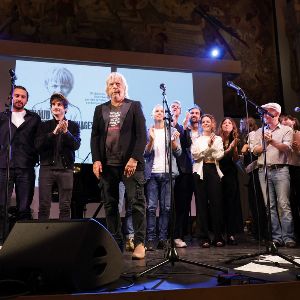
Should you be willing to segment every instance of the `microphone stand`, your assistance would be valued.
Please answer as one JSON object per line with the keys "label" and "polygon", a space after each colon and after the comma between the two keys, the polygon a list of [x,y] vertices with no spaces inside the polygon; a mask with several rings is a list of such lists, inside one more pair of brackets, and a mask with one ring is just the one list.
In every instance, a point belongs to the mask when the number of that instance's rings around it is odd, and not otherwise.
{"label": "microphone stand", "polygon": [[232,263],[232,262],[244,259],[257,257],[263,255],[272,255],[276,256],[276,255],[280,257],[286,261],[291,263],[296,266],[300,267],[300,263],[296,263],[295,258],[286,255],[279,252],[275,244],[272,239],[272,224],[271,215],[270,200],[268,178],[268,170],[266,160],[266,142],[264,141],[264,137],[266,122],[265,124],[264,115],[266,114],[272,117],[275,117],[265,109],[263,107],[259,106],[250,100],[242,89],[238,87],[239,88],[233,87],[236,91],[238,96],[239,96],[245,101],[246,105],[249,103],[254,106],[261,119],[262,125],[262,131],[263,159],[263,167],[266,185],[266,202],[268,218],[267,217],[268,223],[268,232],[267,237],[268,235],[268,241],[266,241],[266,250],[257,252],[252,254],[247,254],[225,261],[226,264]]}
{"label": "microphone stand", "polygon": [[162,92],[163,100],[163,107],[166,106],[166,110],[165,125],[168,131],[168,141],[166,138],[166,143],[168,151],[169,173],[168,171],[170,185],[168,186],[170,187],[171,207],[169,223],[170,233],[170,242],[166,251],[166,255],[164,260],[157,264],[149,268],[142,272],[138,273],[133,276],[134,279],[137,279],[169,263],[173,266],[175,265],[175,262],[181,262],[194,265],[211,269],[223,272],[227,274],[229,269],[222,267],[216,266],[180,258],[177,252],[175,247],[174,236],[175,214],[175,207],[174,194],[172,174],[172,142],[171,131],[172,115],[167,102],[166,95],[166,88],[164,84],[161,84],[160,88],[164,91]]}
{"label": "microphone stand", "polygon": [[15,84],[16,77],[14,73],[14,72],[9,71],[9,73],[11,77],[11,86],[10,97],[10,102],[8,106],[7,111],[8,119],[7,117],[8,125],[8,143],[7,147],[6,168],[6,182],[5,187],[6,187],[2,213],[2,236],[3,244],[6,239],[8,234],[8,206],[10,194],[10,164],[12,156],[11,155],[11,151],[12,145],[11,147],[12,135],[12,127],[11,129],[12,123],[13,99]]}

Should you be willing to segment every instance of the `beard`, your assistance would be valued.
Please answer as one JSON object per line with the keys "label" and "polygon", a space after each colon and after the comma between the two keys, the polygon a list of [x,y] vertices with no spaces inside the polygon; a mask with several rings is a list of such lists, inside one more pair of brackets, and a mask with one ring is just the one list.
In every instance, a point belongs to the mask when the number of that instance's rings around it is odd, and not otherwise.
{"label": "beard", "polygon": [[14,102],[13,107],[15,110],[23,110],[25,106],[25,104],[21,102],[17,101],[19,102]]}
{"label": "beard", "polygon": [[190,124],[194,124],[199,123],[199,120],[194,119],[190,119]]}

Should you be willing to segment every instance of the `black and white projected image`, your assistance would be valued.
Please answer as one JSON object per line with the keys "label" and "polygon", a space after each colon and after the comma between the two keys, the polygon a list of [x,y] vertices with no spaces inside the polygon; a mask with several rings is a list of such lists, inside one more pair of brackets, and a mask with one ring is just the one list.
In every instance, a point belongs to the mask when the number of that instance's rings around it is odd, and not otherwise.
{"label": "black and white projected image", "polygon": [[66,118],[78,122],[81,130],[81,147],[76,153],[76,162],[80,163],[84,161],[91,164],[90,149],[90,136],[95,105],[96,106],[107,101],[107,97],[105,91],[105,80],[111,69],[110,67],[94,66],[75,64],[67,64],[47,62],[40,62],[16,60],[16,73],[18,78],[15,84],[25,86],[29,92],[29,99],[27,108],[34,111],[40,115],[43,121],[52,119],[50,107],[50,96],[54,93],[62,93],[69,101],[69,105]]}
{"label": "black and white projected image", "polygon": [[[16,69],[17,79],[16,84],[25,86],[29,92],[29,100],[27,108],[34,111],[39,114],[44,121],[51,119],[52,117],[50,109],[50,97],[54,92],[58,92],[66,96],[69,101],[69,107],[65,118],[78,122],[80,126],[82,143],[79,151],[76,151],[76,163],[91,163],[90,146],[90,136],[94,111],[96,106],[108,100],[105,92],[107,75],[111,72],[111,68],[107,66],[75,64],[64,63],[16,60]],[[151,115],[153,107],[157,104],[162,104],[163,98],[160,84],[164,83],[166,87],[166,99],[169,105],[175,100],[179,100],[182,105],[182,112],[180,122],[184,119],[186,111],[194,104],[192,73],[185,72],[143,69],[123,68],[117,68],[117,71],[124,75],[128,84],[129,99],[136,100],[141,102],[146,121],[147,127],[151,126],[153,122]]]}

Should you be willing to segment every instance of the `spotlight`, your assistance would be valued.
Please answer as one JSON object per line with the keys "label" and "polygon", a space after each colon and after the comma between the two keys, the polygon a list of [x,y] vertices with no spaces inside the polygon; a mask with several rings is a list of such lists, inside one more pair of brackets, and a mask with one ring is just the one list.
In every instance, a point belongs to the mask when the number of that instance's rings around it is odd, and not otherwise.
{"label": "spotlight", "polygon": [[213,47],[209,52],[209,56],[212,58],[221,58],[223,55],[223,50],[219,47]]}

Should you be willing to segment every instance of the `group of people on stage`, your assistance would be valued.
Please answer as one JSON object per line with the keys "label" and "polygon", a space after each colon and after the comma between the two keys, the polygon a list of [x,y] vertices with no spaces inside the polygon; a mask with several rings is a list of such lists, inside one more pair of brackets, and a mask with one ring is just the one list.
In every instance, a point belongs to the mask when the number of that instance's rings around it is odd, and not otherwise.
{"label": "group of people on stage", "polygon": [[[129,99],[127,81],[121,73],[111,72],[106,81],[106,93],[109,100],[95,108],[91,137],[91,149],[94,173],[101,183],[107,227],[122,251],[125,245],[119,209],[120,193],[120,182],[125,186],[127,216],[130,220],[130,238],[126,243],[126,249],[133,250],[132,259],[144,259],[146,250],[165,249],[170,236],[174,238],[174,245],[179,248],[187,247],[184,237],[186,233],[192,197],[195,194],[196,210],[196,233],[201,247],[208,248],[212,246],[237,245],[236,235],[244,230],[239,190],[237,163],[242,157],[249,177],[249,203],[257,236],[268,239],[266,203],[267,199],[263,166],[263,143],[265,143],[272,230],[271,237],[276,246],[296,247],[293,219],[299,224],[300,199],[299,193],[300,143],[296,126],[297,120],[289,116],[279,121],[281,106],[276,103],[268,103],[263,106],[273,117],[265,114],[266,129],[263,135],[252,118],[244,119],[251,129],[246,131],[241,127],[240,133],[233,118],[224,118],[218,127],[213,115],[203,113],[197,104],[188,110],[182,125],[178,124],[182,106],[178,100],[171,104],[172,117],[170,130],[166,127],[164,106],[157,104],[152,111],[153,125],[147,130],[141,103]],[[73,167],[76,151],[80,146],[80,131],[77,123],[67,119],[68,100],[62,94],[54,93],[49,100],[53,119],[42,123],[38,115],[24,108],[28,100],[28,93],[24,87],[16,86],[13,95],[13,109],[11,115],[11,129],[8,124],[9,113],[0,113],[1,142],[0,159],[0,207],[3,214],[7,173],[8,135],[11,131],[11,155],[9,161],[9,199],[15,183],[18,219],[31,219],[30,206],[33,196],[35,175],[33,169],[39,158],[41,167],[39,178],[39,220],[49,219],[53,183],[58,185],[60,219],[69,219],[73,184]],[[171,190],[174,195],[174,221],[171,215]],[[159,208],[158,227],[156,220],[157,208]]]}

